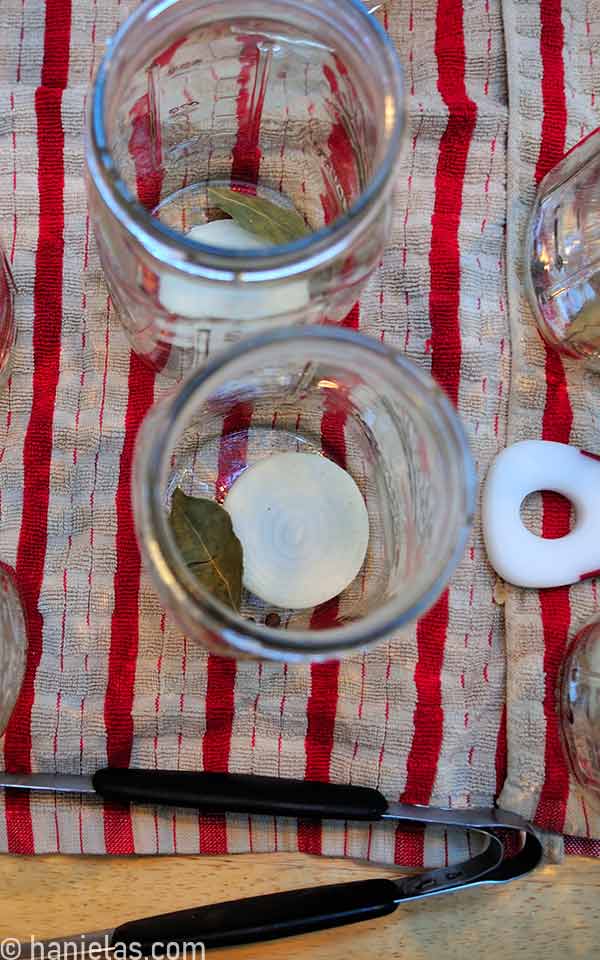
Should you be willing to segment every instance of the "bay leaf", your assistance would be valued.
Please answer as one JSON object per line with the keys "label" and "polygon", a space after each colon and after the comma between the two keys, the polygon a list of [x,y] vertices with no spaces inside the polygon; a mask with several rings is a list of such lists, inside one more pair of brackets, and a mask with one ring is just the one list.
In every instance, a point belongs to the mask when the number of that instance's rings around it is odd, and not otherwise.
{"label": "bay leaf", "polygon": [[600,349],[600,306],[595,302],[590,302],[583,307],[569,325],[565,339],[566,342],[572,344],[582,344],[594,349]]}
{"label": "bay leaf", "polygon": [[227,188],[208,187],[208,195],[210,202],[229,215],[245,230],[262,240],[267,244],[278,245],[290,243],[310,233],[303,219],[297,211],[288,207],[282,207],[260,196],[246,194]]}
{"label": "bay leaf", "polygon": [[221,602],[235,610],[239,610],[241,598],[243,566],[243,548],[233,530],[230,514],[219,504],[209,499],[186,496],[178,487],[173,494],[169,519],[172,532],[184,562],[199,582]]}

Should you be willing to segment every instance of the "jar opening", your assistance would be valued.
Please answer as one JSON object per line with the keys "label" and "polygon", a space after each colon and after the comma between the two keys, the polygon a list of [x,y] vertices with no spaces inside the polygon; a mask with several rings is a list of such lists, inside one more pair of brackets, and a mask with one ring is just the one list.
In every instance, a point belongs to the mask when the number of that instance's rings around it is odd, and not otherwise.
{"label": "jar opening", "polygon": [[[147,519],[137,528],[164,603],[178,613],[187,632],[202,630],[224,638],[229,647],[255,655],[279,656],[286,659],[331,656],[370,644],[405,627],[433,604],[462,554],[472,519],[476,481],[472,462],[459,420],[446,396],[412,364],[382,344],[350,331],[333,328],[309,327],[264,334],[240,345],[191,377],[169,403],[163,419],[150,425],[136,465],[136,496]],[[202,589],[184,564],[169,527],[165,492],[178,485],[187,495],[222,499],[232,479],[273,453],[298,448],[342,461],[342,465],[359,485],[368,511],[370,528],[367,561],[356,581],[336,599],[336,610],[280,611],[280,626],[272,627],[275,611],[249,597],[239,615]],[[314,423],[318,434],[321,409],[343,424],[344,440],[331,449],[311,431]],[[241,405],[249,418],[240,435],[234,428],[232,412]],[[231,476],[222,467],[230,444]],[[219,425],[226,422],[233,432],[226,436]]]}
{"label": "jar opening", "polygon": [[[189,272],[202,266],[203,275],[223,279],[224,270],[248,280],[276,279],[280,267],[292,274],[338,254],[378,210],[392,184],[404,126],[402,73],[392,41],[357,0],[273,0],[269,3],[248,0],[240,17],[238,3],[191,0],[148,0],[120,29],[100,66],[90,100],[88,162],[94,184],[117,219],[159,260],[166,259]],[[205,220],[206,205],[202,191],[212,181],[251,185],[284,196],[304,217],[312,232],[289,243],[252,249],[222,249],[185,236],[190,224],[180,220],[196,204]]]}

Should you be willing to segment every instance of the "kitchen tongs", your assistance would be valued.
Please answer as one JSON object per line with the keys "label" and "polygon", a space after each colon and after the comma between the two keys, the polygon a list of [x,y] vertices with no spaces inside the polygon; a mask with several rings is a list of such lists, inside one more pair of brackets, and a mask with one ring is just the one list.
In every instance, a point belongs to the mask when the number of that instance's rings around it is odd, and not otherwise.
{"label": "kitchen tongs", "polygon": [[[109,952],[135,947],[138,955],[152,955],[153,943],[203,943],[206,949],[267,940],[375,918],[391,913],[400,903],[473,886],[482,883],[504,883],[522,876],[539,865],[543,850],[530,824],[513,814],[496,809],[448,810],[388,802],[379,791],[371,788],[236,774],[104,769],[89,778],[35,775],[27,776],[0,774],[0,786],[95,793],[110,801],[194,808],[203,813],[236,813],[290,817],[438,825],[481,834],[486,844],[482,852],[455,866],[433,869],[407,877],[361,880],[270,894],[215,904],[128,922],[107,932],[85,935],[85,944],[107,942]],[[504,858],[504,837],[517,835],[520,847],[516,856]],[[25,944],[22,957],[27,958],[29,944]]]}

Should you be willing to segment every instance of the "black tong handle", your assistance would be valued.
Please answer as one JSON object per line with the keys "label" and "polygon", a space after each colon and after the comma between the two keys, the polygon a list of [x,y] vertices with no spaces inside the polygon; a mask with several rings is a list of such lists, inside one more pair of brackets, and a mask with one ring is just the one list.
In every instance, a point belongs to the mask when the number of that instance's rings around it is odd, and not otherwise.
{"label": "black tong handle", "polygon": [[[206,813],[240,812],[248,814],[375,821],[384,819],[401,822],[434,823],[478,833],[487,839],[487,848],[461,864],[395,880],[381,878],[298,890],[224,902],[125,923],[114,931],[112,945],[121,944],[151,956],[154,946],[174,942],[184,945],[203,944],[206,949],[278,938],[371,919],[391,913],[399,903],[483,883],[503,883],[529,872],[541,860],[542,848],[530,825],[515,815],[495,810],[444,811],[440,809],[388,803],[376,789],[248,775],[105,769],[92,776],[95,790],[106,799],[122,802],[191,807]],[[521,851],[512,860],[503,860],[503,844],[495,832],[499,828],[526,835]]]}
{"label": "black tong handle", "polygon": [[295,890],[214,904],[123,924],[114,931],[111,946],[121,943],[128,947],[134,945],[146,955],[151,955],[153,944],[176,942],[180,944],[203,943],[206,950],[305,933],[379,917],[393,912],[397,903],[397,890],[394,881],[381,878]]}
{"label": "black tong handle", "polygon": [[205,813],[240,813],[261,815],[378,821],[387,810],[387,801],[377,790],[364,787],[239,774],[205,773],[105,768],[96,772],[92,778],[94,788],[104,799],[125,803],[152,804],[193,808]]}
{"label": "black tong handle", "polygon": [[392,913],[400,902],[418,899],[470,885],[484,879],[500,864],[503,844],[494,836],[489,834],[490,847],[459,866],[431,870],[419,875],[400,878],[396,881],[384,878],[350,882],[295,890],[218,903],[129,922],[114,930],[111,946],[118,944],[137,949],[137,954],[152,955],[154,945],[174,942],[180,945],[203,944],[205,949],[237,945],[311,932],[376,918]]}

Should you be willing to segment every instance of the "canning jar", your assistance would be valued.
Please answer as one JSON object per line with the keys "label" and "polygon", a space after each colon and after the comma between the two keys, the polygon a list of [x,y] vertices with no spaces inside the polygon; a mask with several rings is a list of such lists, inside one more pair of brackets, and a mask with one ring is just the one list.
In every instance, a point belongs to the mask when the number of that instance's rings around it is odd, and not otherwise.
{"label": "canning jar", "polygon": [[557,695],[561,724],[562,741],[571,772],[582,787],[589,791],[590,798],[598,809],[600,805],[600,620],[596,617],[582,627],[571,642],[560,675]]}
{"label": "canning jar", "polygon": [[25,671],[27,635],[24,615],[13,568],[0,561],[0,737],[8,723],[19,694]]}
{"label": "canning jar", "polygon": [[[147,0],[116,34],[97,72],[89,103],[86,157],[90,210],[106,279],[133,348],[156,369],[178,378],[241,335],[276,326],[340,321],[356,301],[369,274],[380,261],[391,224],[391,197],[404,123],[404,101],[401,71],[393,44],[373,16],[356,0]],[[243,248],[218,243],[197,227],[227,214],[215,205],[211,187],[260,198],[301,216],[305,232],[284,243],[261,239]]]}
{"label": "canning jar", "polygon": [[15,285],[8,261],[0,246],[0,387],[4,382],[8,375],[11,357],[16,338],[16,326],[14,312],[14,301]]}
{"label": "canning jar", "polygon": [[[187,379],[149,411],[138,436],[134,459],[133,502],[137,534],[144,559],[162,601],[189,636],[219,653],[289,660],[324,659],[340,655],[398,633],[430,607],[446,585],[464,550],[474,510],[476,482],[474,467],[460,422],[451,403],[430,377],[385,344],[340,327],[305,326],[264,333],[234,346]],[[362,565],[350,583],[334,598],[311,609],[283,609],[244,589],[237,611],[221,602],[199,582],[184,561],[168,517],[176,488],[188,496],[225,503],[238,482],[276,455],[298,452],[332,461],[350,476],[360,491],[368,519],[368,541]],[[285,551],[304,550],[318,520],[304,499],[304,513],[290,526],[284,518],[275,532]],[[288,471],[278,487],[285,492],[295,478]],[[319,577],[320,564],[315,564],[314,577]],[[265,487],[264,497],[274,494]]]}
{"label": "canning jar", "polygon": [[586,363],[593,370],[600,371],[600,131],[595,131],[567,154],[559,164],[552,169],[540,183],[527,231],[525,285],[540,331],[548,343],[565,354]]}

